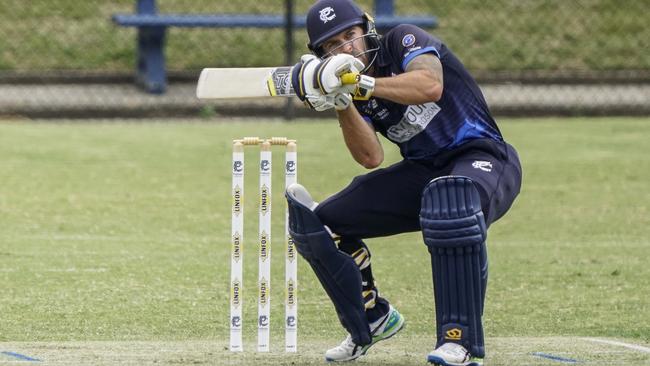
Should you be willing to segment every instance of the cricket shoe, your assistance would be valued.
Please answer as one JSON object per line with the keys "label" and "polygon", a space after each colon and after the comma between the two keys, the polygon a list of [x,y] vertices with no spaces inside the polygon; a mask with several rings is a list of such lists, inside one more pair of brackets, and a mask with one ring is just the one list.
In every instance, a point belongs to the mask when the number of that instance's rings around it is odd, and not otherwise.
{"label": "cricket shoe", "polygon": [[444,343],[444,344],[427,355],[427,361],[437,366],[483,366],[483,358],[472,357],[470,353],[461,345],[454,343]]}
{"label": "cricket shoe", "polygon": [[370,347],[380,341],[390,338],[403,328],[405,321],[403,316],[394,308],[390,306],[389,311],[385,316],[370,324],[370,328],[372,339],[370,344],[363,346],[355,344],[350,335],[338,346],[328,350],[325,354],[326,361],[331,362],[341,362],[354,360],[365,354]]}

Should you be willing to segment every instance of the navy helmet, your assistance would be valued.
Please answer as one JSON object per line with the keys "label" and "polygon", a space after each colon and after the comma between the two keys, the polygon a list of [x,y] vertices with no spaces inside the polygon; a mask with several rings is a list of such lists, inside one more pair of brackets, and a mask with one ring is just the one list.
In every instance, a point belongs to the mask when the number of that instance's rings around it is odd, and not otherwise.
{"label": "navy helmet", "polygon": [[[359,25],[364,29],[365,33],[367,52],[374,52],[374,56],[370,58],[373,62],[376,56],[376,52],[379,48],[379,37],[376,31],[373,18],[368,14],[363,11],[351,0],[319,0],[310,8],[307,14],[306,24],[309,40],[308,47],[313,53],[319,57],[325,56],[321,47],[326,40],[355,25]],[[366,69],[373,63],[370,61]]]}

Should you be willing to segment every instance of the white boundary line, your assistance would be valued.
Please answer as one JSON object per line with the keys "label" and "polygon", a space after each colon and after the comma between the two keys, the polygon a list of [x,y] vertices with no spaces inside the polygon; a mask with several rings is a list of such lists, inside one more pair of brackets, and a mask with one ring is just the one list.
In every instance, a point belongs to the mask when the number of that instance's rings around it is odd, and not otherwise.
{"label": "white boundary line", "polygon": [[650,348],[644,346],[632,344],[609,340],[594,338],[583,338],[584,340],[593,342],[606,344],[619,346],[635,350],[646,353],[650,353]]}

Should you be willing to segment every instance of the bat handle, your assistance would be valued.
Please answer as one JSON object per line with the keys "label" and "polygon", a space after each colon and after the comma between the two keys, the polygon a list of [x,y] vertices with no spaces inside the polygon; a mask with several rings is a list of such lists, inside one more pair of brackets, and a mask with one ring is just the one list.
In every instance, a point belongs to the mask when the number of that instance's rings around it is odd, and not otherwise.
{"label": "bat handle", "polygon": [[349,85],[358,83],[360,77],[359,73],[350,72],[341,75],[340,78],[343,85]]}

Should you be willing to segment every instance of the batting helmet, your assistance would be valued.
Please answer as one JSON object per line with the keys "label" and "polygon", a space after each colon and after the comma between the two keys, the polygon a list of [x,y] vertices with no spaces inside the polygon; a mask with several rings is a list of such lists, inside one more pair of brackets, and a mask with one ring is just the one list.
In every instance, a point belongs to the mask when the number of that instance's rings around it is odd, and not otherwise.
{"label": "batting helmet", "polygon": [[309,39],[308,48],[319,57],[324,56],[321,47],[326,40],[352,26],[359,25],[363,27],[368,41],[368,52],[378,51],[379,45],[379,37],[376,31],[373,18],[368,14],[364,12],[351,0],[319,0],[308,10],[306,24]]}

